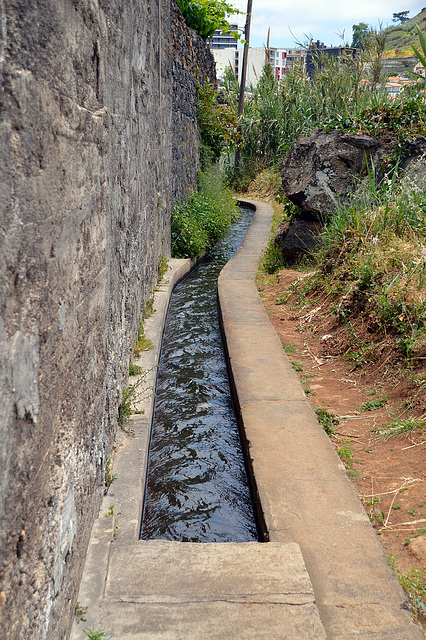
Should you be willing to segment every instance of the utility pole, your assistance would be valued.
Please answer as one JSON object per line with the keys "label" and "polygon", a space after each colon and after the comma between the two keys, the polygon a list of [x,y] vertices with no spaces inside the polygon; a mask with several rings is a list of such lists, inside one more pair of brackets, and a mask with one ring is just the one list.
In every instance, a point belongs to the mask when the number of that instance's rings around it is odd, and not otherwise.
{"label": "utility pole", "polygon": [[[238,132],[241,133],[241,118],[243,113],[244,99],[246,81],[248,57],[250,30],[252,7],[252,0],[248,0],[247,4],[247,8],[245,30],[245,41],[243,55],[243,62],[241,79],[238,110],[238,119],[240,123],[238,128]],[[234,170],[234,174],[235,176],[239,168],[240,154],[240,150],[238,146],[235,151]]]}

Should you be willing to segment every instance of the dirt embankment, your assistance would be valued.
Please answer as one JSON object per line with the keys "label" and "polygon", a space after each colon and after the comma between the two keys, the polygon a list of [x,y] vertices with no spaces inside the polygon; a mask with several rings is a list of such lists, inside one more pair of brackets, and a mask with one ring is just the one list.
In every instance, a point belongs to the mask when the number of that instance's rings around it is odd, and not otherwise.
{"label": "dirt embankment", "polygon": [[[272,323],[281,339],[283,347],[299,376],[313,409],[321,409],[322,418],[334,432],[331,439],[344,463],[388,556],[395,558],[398,570],[418,586],[425,583],[426,567],[426,429],[420,427],[409,433],[385,439],[378,433],[383,426],[397,419],[420,418],[425,414],[426,366],[417,366],[415,372],[391,351],[384,349],[374,362],[356,361],[356,356],[347,359],[347,328],[341,326],[331,312],[329,303],[324,299],[298,301],[288,293],[291,283],[304,276],[301,272],[285,269],[276,276],[260,276],[258,283],[259,292]],[[419,590],[418,594],[426,607],[426,601]]]}

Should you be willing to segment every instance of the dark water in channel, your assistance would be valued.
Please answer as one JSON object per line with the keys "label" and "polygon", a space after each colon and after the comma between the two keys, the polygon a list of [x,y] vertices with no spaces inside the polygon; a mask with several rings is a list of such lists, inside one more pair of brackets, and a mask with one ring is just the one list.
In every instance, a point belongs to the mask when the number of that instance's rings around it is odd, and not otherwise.
{"label": "dark water in channel", "polygon": [[219,327],[217,304],[217,279],[220,271],[239,247],[253,216],[253,211],[243,208],[241,217],[223,241],[215,248],[210,261],[202,265],[173,291],[164,336],[158,375],[146,498],[142,525],[141,538],[199,542],[237,542],[257,540],[257,532],[236,418],[230,394],[229,384]]}

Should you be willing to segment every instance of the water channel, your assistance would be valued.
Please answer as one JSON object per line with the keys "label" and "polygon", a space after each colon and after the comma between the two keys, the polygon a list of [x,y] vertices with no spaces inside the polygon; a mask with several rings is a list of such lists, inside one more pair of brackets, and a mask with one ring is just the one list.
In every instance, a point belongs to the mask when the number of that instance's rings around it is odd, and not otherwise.
{"label": "water channel", "polygon": [[240,542],[258,540],[255,520],[236,417],[232,401],[220,331],[217,304],[217,279],[221,270],[240,246],[253,216],[253,211],[243,208],[241,217],[228,234],[215,248],[209,260],[203,264],[176,287],[172,295],[164,334],[158,374],[149,461],[148,478],[140,538],[200,542]]}

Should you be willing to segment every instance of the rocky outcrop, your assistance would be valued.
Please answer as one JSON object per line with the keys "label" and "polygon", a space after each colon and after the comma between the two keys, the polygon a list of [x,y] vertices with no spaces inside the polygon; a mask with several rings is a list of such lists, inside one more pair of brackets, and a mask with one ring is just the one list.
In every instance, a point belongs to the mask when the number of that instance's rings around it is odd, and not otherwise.
{"label": "rocky outcrop", "polygon": [[362,177],[367,176],[367,164],[379,167],[384,156],[385,148],[378,140],[369,136],[334,131],[328,132],[317,130],[307,137],[303,136],[298,139],[289,153],[280,166],[284,194],[303,211],[314,215],[319,219],[325,219],[334,213],[338,201],[342,201],[357,188]]}
{"label": "rocky outcrop", "polygon": [[379,182],[383,177],[382,164],[386,151],[385,145],[371,136],[334,131],[326,132],[317,129],[309,136],[301,136],[281,164],[280,168],[284,193],[301,211],[300,215],[294,216],[286,228],[281,228],[274,242],[282,249],[283,256],[289,261],[296,261],[300,255],[307,253],[321,241],[321,232],[325,221],[332,216],[338,203],[345,203],[358,188],[362,180],[370,173]]}
{"label": "rocky outcrop", "polygon": [[405,156],[402,161],[400,167],[402,171],[402,179],[404,183],[414,185],[420,188],[424,189],[426,185],[426,138],[421,136],[420,136],[408,145],[405,152]]}
{"label": "rocky outcrop", "polygon": [[295,216],[289,221],[282,223],[278,229],[274,239],[275,245],[281,249],[284,258],[291,262],[296,260],[302,255],[310,252],[316,246],[320,243],[320,235],[324,225],[316,218],[310,214],[302,213],[299,215]]}

